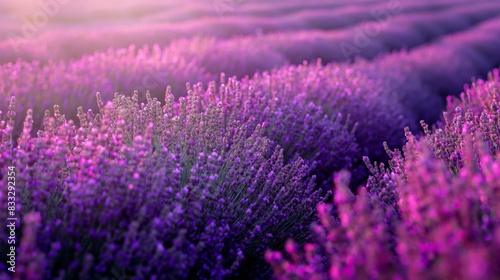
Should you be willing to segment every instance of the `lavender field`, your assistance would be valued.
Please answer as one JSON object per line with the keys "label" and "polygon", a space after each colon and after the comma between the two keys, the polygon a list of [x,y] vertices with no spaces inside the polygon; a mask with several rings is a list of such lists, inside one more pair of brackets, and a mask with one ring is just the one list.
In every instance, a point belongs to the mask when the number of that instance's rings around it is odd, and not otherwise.
{"label": "lavender field", "polygon": [[0,2],[0,223],[0,280],[77,279],[119,280],[124,279],[265,279],[288,280],[371,279],[419,280],[424,279],[500,279],[500,2],[496,0],[312,0],[308,1],[218,0],[87,0],[22,0]]}

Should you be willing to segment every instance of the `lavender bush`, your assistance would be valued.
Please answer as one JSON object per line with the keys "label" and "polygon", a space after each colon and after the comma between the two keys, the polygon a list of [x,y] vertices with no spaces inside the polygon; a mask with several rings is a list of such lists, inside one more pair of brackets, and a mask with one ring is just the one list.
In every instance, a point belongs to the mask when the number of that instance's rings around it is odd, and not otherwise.
{"label": "lavender bush", "polygon": [[500,273],[496,264],[500,242],[498,196],[498,163],[495,158],[486,153],[480,152],[481,166],[477,166],[472,146],[473,141],[469,139],[468,158],[470,165],[461,169],[460,174],[454,177],[440,159],[433,156],[430,144],[425,141],[419,142],[420,149],[412,150],[413,154],[407,154],[405,169],[408,175],[406,181],[402,178],[397,182],[398,202],[401,212],[401,218],[397,219],[397,213],[393,209],[363,188],[356,198],[347,187],[343,173],[336,179],[335,200],[340,220],[335,219],[330,212],[331,206],[320,204],[317,209],[321,224],[311,226],[317,238],[317,243],[305,245],[304,252],[291,242],[285,248],[291,259],[285,259],[281,253],[268,251],[265,258],[272,264],[277,279],[342,279],[346,278],[371,279],[496,279]]}
{"label": "lavender bush", "polygon": [[[463,149],[466,142],[467,133],[478,134],[480,139],[488,148],[490,154],[494,155],[497,151],[498,142],[496,125],[498,101],[499,70],[495,69],[489,73],[489,80],[477,80],[470,87],[466,86],[459,98],[450,96],[448,100],[447,111],[443,113],[443,120],[438,127],[432,130],[426,122],[421,121],[426,140],[432,145],[434,155],[444,163],[452,173],[457,174],[464,165]],[[406,177],[404,153],[410,153],[409,149],[416,145],[410,130],[406,129],[405,134],[409,143],[403,149],[403,153],[398,150],[390,151],[388,143],[383,144],[390,158],[387,168],[382,164],[373,166],[365,156],[364,160],[372,174],[368,180],[368,187],[372,193],[376,194],[383,200],[397,209],[397,192],[395,192],[396,181],[394,175]]]}
{"label": "lavender bush", "polygon": [[[32,212],[40,213],[40,224],[35,247],[31,242],[30,248],[46,256],[37,260],[37,273],[51,279],[69,279],[77,277],[109,278],[113,269],[124,267],[127,273],[140,278],[158,279],[183,278],[220,279],[238,275],[244,267],[246,259],[259,259],[265,247],[279,247],[280,241],[297,234],[305,237],[303,228],[312,221],[314,205],[321,201],[320,191],[315,190],[314,178],[306,178],[308,168],[298,156],[284,165],[283,149],[262,136],[264,127],[258,124],[249,137],[246,126],[236,120],[225,120],[223,104],[209,103],[201,110],[198,95],[192,90],[187,97],[175,102],[171,94],[167,94],[165,107],[148,96],[146,104],[138,104],[137,93],[130,98],[117,94],[111,103],[105,105],[98,95],[99,113],[85,112],[80,107],[78,114],[80,125],[67,121],[56,105],[53,115],[47,111],[43,126],[35,138],[31,136],[33,121],[32,110],[28,111],[23,132],[9,159],[18,168],[17,181],[22,217]],[[7,117],[7,123],[2,123],[2,136],[11,133],[12,108]],[[10,150],[8,139],[1,145],[5,154]]]}
{"label": "lavender bush", "polygon": [[423,123],[426,135],[418,140],[410,131],[406,130],[407,143],[402,152],[387,150],[391,157],[388,169],[383,164],[374,166],[366,159],[368,165],[373,174],[365,188],[361,188],[357,197],[348,190],[348,173],[342,172],[335,178],[334,198],[337,214],[333,215],[331,206],[320,204],[317,208],[320,223],[312,225],[312,230],[316,237],[316,243],[304,245],[304,252],[292,241],[288,242],[285,248],[289,256],[288,260],[279,252],[266,251],[266,260],[271,264],[278,279],[341,279],[346,278],[377,279],[496,279],[500,274],[496,261],[500,245],[500,209],[497,202],[500,193],[498,160],[496,119],[498,98],[499,72],[495,70],[488,81],[478,81],[462,95],[462,106],[469,109],[465,116],[456,101],[448,106],[456,110],[452,118],[445,113],[445,125],[432,131]]}
{"label": "lavender bush", "polygon": [[234,77],[227,79],[223,73],[218,87],[216,82],[211,82],[205,90],[201,83],[192,87],[201,98],[202,103],[219,102],[224,103],[226,117],[230,120],[236,120],[246,125],[249,136],[260,122],[265,124],[264,135],[270,139],[274,145],[280,145],[283,149],[285,163],[300,157],[304,159],[309,168],[308,174],[315,175],[319,185],[327,189],[334,172],[346,168],[352,168],[354,163],[362,155],[354,134],[357,125],[339,113],[327,114],[322,108],[294,95],[294,91],[274,91],[274,89],[258,86],[251,81],[246,80],[240,81]]}

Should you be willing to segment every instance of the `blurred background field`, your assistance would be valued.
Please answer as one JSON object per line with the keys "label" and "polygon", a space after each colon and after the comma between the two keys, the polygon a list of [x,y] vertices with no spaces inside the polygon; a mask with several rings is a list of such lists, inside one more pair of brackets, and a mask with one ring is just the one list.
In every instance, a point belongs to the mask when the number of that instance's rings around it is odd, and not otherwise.
{"label": "blurred background field", "polygon": [[[0,32],[1,61],[12,61],[17,58],[47,60],[76,58],[82,55],[111,48],[127,47],[131,45],[158,44],[165,46],[177,39],[198,36],[226,39],[243,37],[257,44],[291,44],[290,37],[308,37],[308,42],[295,38],[297,44],[316,42],[320,48],[321,56],[335,56],[340,42],[352,40],[354,27],[369,22],[387,21],[388,25],[381,27],[383,31],[365,51],[370,58],[382,51],[413,47],[446,34],[466,29],[498,15],[499,5],[497,1],[380,1],[309,1],[305,3],[298,1],[251,1],[247,0],[167,1],[93,1],[81,2],[66,0],[58,2],[54,0],[24,0],[1,3],[2,25]],[[399,7],[392,12],[388,7],[392,2]],[[305,46],[305,50],[295,52],[315,51]],[[402,41],[395,46],[395,37]]]}

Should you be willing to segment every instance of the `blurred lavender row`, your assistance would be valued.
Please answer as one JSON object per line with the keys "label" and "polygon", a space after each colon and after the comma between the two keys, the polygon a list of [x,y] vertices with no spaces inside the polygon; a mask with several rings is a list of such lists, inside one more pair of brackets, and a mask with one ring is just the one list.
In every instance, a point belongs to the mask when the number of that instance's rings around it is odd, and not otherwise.
{"label": "blurred lavender row", "polygon": [[[139,46],[158,44],[165,47],[179,39],[188,39],[199,36],[211,38],[223,42],[218,48],[224,48],[224,44],[249,44],[258,48],[269,48],[292,63],[301,63],[304,59],[308,60],[320,57],[326,61],[347,59],[343,53],[349,53],[348,58],[353,59],[355,55],[372,58],[380,53],[405,48],[411,48],[450,33],[464,30],[499,14],[500,4],[496,1],[484,0],[478,3],[470,0],[455,2],[440,1],[435,3],[428,1],[389,0],[385,1],[358,1],[359,3],[336,3],[325,1],[312,1],[309,7],[303,3],[287,4],[275,2],[267,6],[251,1],[221,1],[213,0],[212,4],[223,3],[236,4],[224,17],[218,17],[210,2],[199,3],[195,6],[175,6],[164,9],[155,6],[169,5],[163,3],[137,9],[145,9],[144,13],[150,13],[159,18],[175,19],[177,12],[179,19],[174,22],[166,23],[148,20],[131,25],[118,19],[113,23],[85,27],[85,17],[78,21],[80,9],[76,9],[74,17],[62,6],[49,22],[48,27],[38,28],[32,23],[35,32],[25,33],[29,30],[26,21],[0,32],[0,62],[14,62],[20,58],[27,61],[36,60],[43,62],[50,60],[77,59],[83,55],[114,48],[125,48],[132,44]],[[67,19],[57,23],[58,16],[66,15]],[[356,49],[354,54],[348,47]],[[167,11],[167,15],[157,13]]]}

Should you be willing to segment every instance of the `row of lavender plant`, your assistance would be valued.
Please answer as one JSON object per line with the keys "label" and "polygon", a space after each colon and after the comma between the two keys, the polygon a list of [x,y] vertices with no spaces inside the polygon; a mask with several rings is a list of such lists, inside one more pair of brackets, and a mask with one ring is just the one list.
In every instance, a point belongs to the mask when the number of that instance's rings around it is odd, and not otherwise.
{"label": "row of lavender plant", "polygon": [[[233,110],[239,110],[237,118],[246,123],[250,117],[270,124],[268,136],[276,143],[284,145],[287,160],[298,155],[310,161],[311,170],[318,176],[318,181],[329,185],[331,174],[343,168],[355,168],[355,179],[367,176],[360,157],[365,154],[378,161],[386,156],[380,148],[384,139],[392,146],[402,146],[404,138],[401,129],[409,125],[415,130],[419,119],[432,120],[444,105],[439,95],[445,87],[440,80],[447,80],[451,86],[456,86],[482,71],[485,66],[476,47],[497,43],[498,39],[494,35],[500,27],[492,23],[488,28],[478,27],[459,36],[454,35],[437,44],[419,48],[409,53],[399,53],[386,56],[372,62],[360,61],[354,64],[333,64],[325,66],[314,64],[284,67],[243,79],[239,83],[233,78],[229,79],[228,86],[213,82],[208,87],[213,94],[200,92],[201,96],[216,96],[215,100],[223,101]],[[53,64],[44,66],[36,63],[25,63],[7,64],[2,67],[2,91],[16,96],[18,104],[16,131],[21,131],[21,116],[26,108],[34,109],[35,130],[40,128],[44,110],[57,103],[64,112],[76,112],[78,106],[96,109],[90,96],[96,91],[102,91],[104,99],[111,98],[114,91],[131,92],[136,86],[140,89],[151,88],[153,96],[159,97],[162,90],[168,83],[172,83],[178,96],[182,81],[207,81],[214,76],[197,67],[196,59],[184,60],[175,49],[162,50],[157,46],[137,50],[133,47],[128,49],[87,56],[75,62]],[[432,72],[436,78],[432,80],[426,78],[430,70],[439,68],[446,61],[457,61],[455,67],[460,76],[451,71]],[[461,38],[472,34],[491,34],[480,42],[460,42]],[[237,107],[246,106],[242,100],[248,100],[253,107],[251,111],[242,111]],[[310,140],[317,136],[319,142],[316,148],[310,148]],[[349,133],[357,122],[355,144]],[[310,138],[301,136],[301,128],[311,132]],[[296,128],[294,137],[285,132],[291,127]],[[344,133],[333,135],[342,125]],[[489,51],[491,61],[495,61],[495,55]],[[311,102],[324,108],[320,111]],[[72,113],[68,118],[75,118],[77,113]],[[326,112],[328,120],[322,120]],[[252,126],[259,122],[253,121]]]}
{"label": "row of lavender plant", "polygon": [[500,4],[495,2],[479,3],[473,7],[458,7],[448,10],[436,12],[417,12],[410,17],[406,14],[400,16],[406,3],[400,3],[401,11],[396,8],[397,13],[387,8],[375,11],[380,13],[380,19],[374,18],[368,22],[364,22],[348,28],[329,30],[307,30],[291,32],[273,32],[268,34],[244,36],[221,40],[220,38],[200,37],[178,40],[171,43],[168,48],[174,49],[189,59],[196,58],[199,64],[212,73],[218,73],[223,72],[241,77],[288,63],[296,64],[321,58],[325,62],[344,62],[352,60],[356,57],[371,59],[381,54],[403,49],[414,48],[431,42],[444,36],[457,32],[471,32],[480,24],[498,16],[500,12]]}
{"label": "row of lavender plant", "polygon": [[358,71],[362,71],[370,76],[377,75],[377,73],[386,73],[384,84],[397,92],[397,98],[404,105],[405,109],[412,113],[417,119],[432,123],[439,119],[440,111],[444,109],[446,97],[460,91],[466,81],[470,81],[470,77],[478,77],[485,76],[490,69],[500,64],[500,57],[496,47],[500,42],[500,18],[495,18],[484,23],[469,31],[453,34],[445,37],[430,45],[419,47],[409,52],[401,52],[383,56],[368,63],[359,61],[354,65]]}
{"label": "row of lavender plant", "polygon": [[[142,279],[220,279],[238,276],[238,272],[259,264],[265,247],[280,247],[284,239],[294,235],[301,235],[312,220],[314,207],[323,198],[312,177],[306,176],[309,168],[299,156],[286,162],[283,149],[263,136],[267,123],[260,124],[248,131],[247,124],[226,116],[226,108],[220,103],[202,103],[196,91],[190,91],[188,97],[175,102],[172,94],[167,94],[165,106],[148,96],[146,104],[139,104],[137,93],[130,98],[117,94],[111,103],[105,105],[98,94],[99,113],[85,112],[79,107],[80,126],[66,120],[57,106],[44,119],[43,128],[33,137],[33,113],[28,109],[22,134],[17,144],[10,142],[15,102],[12,97],[10,108],[0,127],[1,138],[2,166],[16,165],[17,204],[25,223],[16,232],[23,233],[16,279],[109,279],[115,269]],[[29,231],[31,223],[37,223],[38,234]],[[7,180],[1,180],[1,190],[6,192]],[[2,195],[2,205],[6,207],[6,199]],[[1,177],[6,178],[7,174],[4,168]],[[5,261],[0,265],[5,272]]]}
{"label": "row of lavender plant", "polygon": [[[112,50],[83,57],[75,61],[51,63],[45,65],[36,61],[30,63],[23,61],[5,64],[0,67],[0,89],[4,106],[8,101],[9,96],[15,95],[19,106],[18,115],[22,116],[28,107],[34,110],[35,127],[39,128],[45,111],[57,103],[66,112],[70,112],[72,118],[76,116],[78,106],[96,109],[94,96],[97,91],[102,92],[105,99],[112,99],[114,91],[130,95],[137,89],[143,93],[148,89],[157,97],[164,93],[167,85],[173,87],[175,91],[185,92],[185,82],[208,82],[212,76],[208,75],[193,59],[188,60],[174,52],[167,50],[161,50],[158,46],[137,48],[133,45],[126,49]],[[17,119],[18,131],[23,119]]]}
{"label": "row of lavender plant", "polygon": [[[35,119],[39,119],[45,109],[49,108],[54,104],[59,104],[65,111],[72,112],[80,105],[88,107],[93,104],[91,96],[98,90],[109,99],[115,91],[131,94],[135,90],[144,91],[148,88],[154,96],[160,97],[167,85],[171,85],[175,92],[181,92],[185,82],[208,82],[223,72],[232,75],[252,74],[259,69],[264,70],[285,64],[287,60],[278,52],[272,51],[270,47],[254,38],[255,42],[251,44],[243,44],[241,40],[232,40],[225,42],[199,40],[179,43],[162,50],[157,46],[138,48],[132,46],[127,49],[113,50],[84,57],[75,61],[42,64],[38,62],[24,62],[2,64],[0,87],[3,93],[3,101],[1,106],[4,111],[10,95],[17,95],[19,104],[35,110]],[[463,41],[453,39],[442,47],[450,60],[461,70],[452,78],[448,77],[442,78],[443,73],[451,73],[435,61],[445,61],[435,54],[443,52],[431,49],[427,51],[420,50],[410,53],[410,58],[400,59],[406,55],[395,55],[390,62],[384,63],[379,60],[377,64],[390,66],[374,70],[371,75],[378,79],[380,71],[385,72],[394,65],[400,64],[401,70],[408,69],[407,63],[415,64],[410,71],[418,71],[424,82],[431,85],[438,84],[438,91],[445,91],[449,85],[459,86],[477,73],[492,68],[485,61],[496,61],[498,53],[487,48],[497,44],[498,20],[490,20],[485,24],[462,33]],[[305,49],[296,53],[293,57],[298,60],[311,58]],[[473,65],[467,65],[453,56],[463,55]],[[68,94],[77,97],[75,101],[64,98]],[[302,43],[291,44],[288,37],[288,46],[292,48]],[[258,42],[259,48],[247,47]],[[366,68],[366,64],[361,64],[360,69]],[[342,53],[329,50],[329,53]]]}
{"label": "row of lavender plant", "polygon": [[391,157],[388,168],[382,164],[374,166],[366,159],[373,174],[365,188],[361,188],[357,196],[351,193],[347,185],[350,174],[344,171],[338,174],[335,181],[334,200],[339,216],[332,216],[332,205],[318,204],[317,211],[320,221],[311,228],[316,237],[316,243],[310,243],[301,248],[291,240],[285,247],[288,257],[279,252],[267,251],[266,258],[273,267],[277,279],[497,279],[500,275],[498,264],[500,244],[500,208],[497,202],[500,198],[499,169],[499,99],[500,81],[499,70],[495,69],[486,81],[480,80],[476,82],[461,95],[461,100],[449,100],[449,112],[444,113],[444,122],[432,130],[422,121],[425,135],[419,139],[406,130],[407,141],[402,152],[387,150]]}
{"label": "row of lavender plant", "polygon": [[244,42],[268,46],[277,53],[284,55],[291,63],[296,64],[319,57],[327,62],[353,60],[356,56],[371,59],[381,54],[398,50],[412,48],[429,43],[443,36],[456,32],[465,32],[482,22],[498,16],[500,6],[496,3],[481,3],[473,6],[459,7],[448,10],[436,12],[427,12],[399,15],[399,12],[403,11],[407,2],[400,2],[400,8],[375,10],[383,15],[370,21],[338,30],[323,31],[319,30],[312,30],[289,33],[273,33],[255,38],[242,38]]}
{"label": "row of lavender plant", "polygon": [[[432,45],[420,47],[410,52],[404,52],[387,55],[370,62],[358,61],[354,64],[331,64],[324,66],[317,64],[307,64],[285,67],[256,75],[246,83],[265,92],[271,93],[281,99],[299,99],[306,103],[311,101],[322,106],[326,113],[349,115],[351,120],[357,123],[356,138],[364,155],[368,155],[373,159],[380,160],[385,157],[381,147],[384,138],[391,146],[399,146],[403,144],[404,136],[401,129],[408,125],[414,132],[418,125],[418,119],[433,122],[437,120],[439,112],[445,107],[444,94],[457,89],[473,76],[478,76],[500,63],[500,56],[492,51],[486,51],[489,47],[500,43],[500,21],[495,19],[470,31],[452,35]],[[482,39],[475,41],[467,40],[471,37]],[[444,69],[455,69],[450,71]]]}

